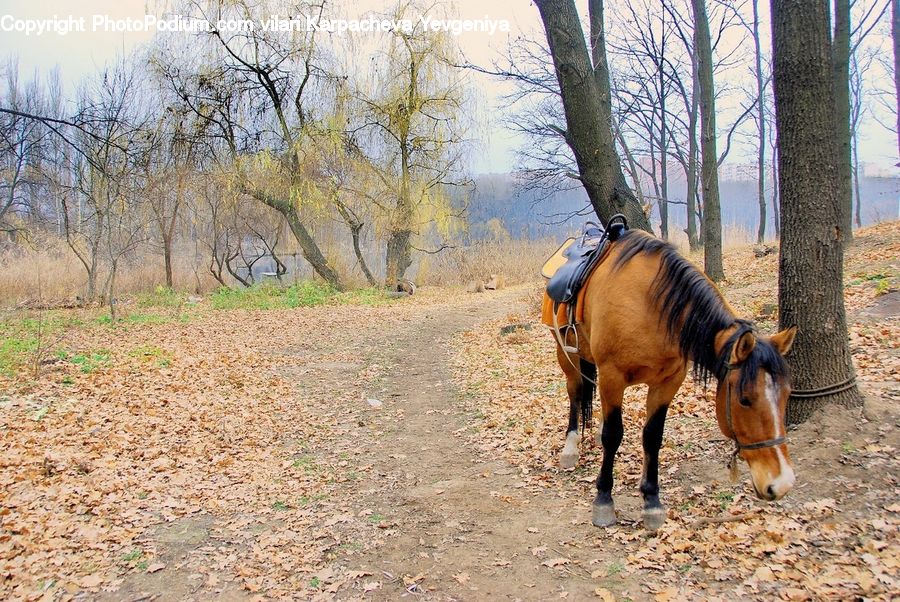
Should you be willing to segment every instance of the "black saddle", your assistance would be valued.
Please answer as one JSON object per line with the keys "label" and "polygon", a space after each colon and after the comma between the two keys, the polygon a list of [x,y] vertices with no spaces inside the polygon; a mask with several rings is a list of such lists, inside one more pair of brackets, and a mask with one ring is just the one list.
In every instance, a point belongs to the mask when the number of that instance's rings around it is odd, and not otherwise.
{"label": "black saddle", "polygon": [[627,229],[627,222],[625,216],[616,213],[609,221],[605,230],[593,222],[588,222],[585,226],[582,236],[576,239],[563,253],[566,261],[549,280],[546,288],[548,296],[557,303],[568,303],[574,300],[594,267],[597,263],[609,241],[616,241]]}

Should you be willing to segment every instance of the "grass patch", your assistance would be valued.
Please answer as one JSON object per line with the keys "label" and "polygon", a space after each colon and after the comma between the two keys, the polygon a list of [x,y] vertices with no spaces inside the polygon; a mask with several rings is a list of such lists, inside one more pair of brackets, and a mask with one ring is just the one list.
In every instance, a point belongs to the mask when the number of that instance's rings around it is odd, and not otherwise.
{"label": "grass patch", "polygon": [[93,352],[73,354],[67,360],[78,367],[82,373],[88,374],[101,367],[107,365],[110,361],[111,356],[109,350],[98,350]]}
{"label": "grass patch", "polygon": [[158,285],[152,293],[142,293],[137,295],[136,300],[138,307],[149,307],[180,308],[184,303],[184,299],[181,294],[173,289]]}
{"label": "grass patch", "polygon": [[55,346],[60,342],[64,330],[83,325],[82,321],[68,316],[49,312],[40,317],[29,317],[0,321],[0,374],[11,377],[19,370],[35,361],[35,354],[39,352],[42,358],[53,356]]}
{"label": "grass patch", "polygon": [[37,339],[33,337],[8,337],[0,340],[0,374],[7,376],[13,376],[17,370],[28,362],[28,357],[34,354],[37,348]]}
{"label": "grass patch", "polygon": [[379,306],[388,304],[395,300],[385,290],[375,287],[366,288],[343,292],[339,292],[328,284],[309,280],[305,280],[287,287],[280,286],[276,283],[268,282],[247,288],[236,289],[221,287],[209,297],[212,307],[219,310],[244,309],[286,309],[302,307],[309,307],[328,304]]}
{"label": "grass patch", "polygon": [[164,368],[171,365],[173,358],[171,353],[155,345],[142,345],[128,352],[129,356],[149,362],[153,362],[157,367]]}
{"label": "grass patch", "polygon": [[219,289],[210,296],[212,308],[221,310],[236,309],[269,309],[290,308],[321,305],[329,301],[335,294],[335,290],[326,284],[309,281],[304,281],[288,287],[280,287],[272,282],[241,289],[234,289],[223,287]]}
{"label": "grass patch", "polygon": [[[124,324],[128,325],[161,324],[172,322],[175,318],[157,313],[130,313],[120,317],[114,323],[111,316],[107,314],[101,316],[97,318],[97,322],[102,325],[112,326]],[[188,319],[183,315],[179,318],[184,322]]]}

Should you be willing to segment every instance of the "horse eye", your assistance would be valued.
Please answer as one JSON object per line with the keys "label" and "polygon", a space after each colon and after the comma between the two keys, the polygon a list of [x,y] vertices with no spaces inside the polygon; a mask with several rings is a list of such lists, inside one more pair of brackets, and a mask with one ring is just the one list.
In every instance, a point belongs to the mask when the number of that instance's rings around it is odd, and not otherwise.
{"label": "horse eye", "polygon": [[750,407],[752,402],[751,401],[751,400],[743,396],[740,400],[740,404],[745,407]]}

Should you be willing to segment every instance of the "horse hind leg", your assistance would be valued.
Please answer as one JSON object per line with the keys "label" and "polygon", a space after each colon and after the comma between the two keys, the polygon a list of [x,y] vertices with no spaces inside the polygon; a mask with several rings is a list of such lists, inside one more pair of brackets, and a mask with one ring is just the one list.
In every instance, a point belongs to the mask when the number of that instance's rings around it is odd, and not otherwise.
{"label": "horse hind leg", "polygon": [[643,518],[644,527],[649,531],[656,531],[663,525],[666,519],[666,511],[659,499],[659,485],[658,481],[659,465],[659,451],[662,445],[664,426],[668,408],[683,379],[683,373],[680,378],[673,379],[659,386],[651,388],[648,392],[647,401],[647,419],[642,433],[643,437],[642,441],[644,453],[643,471],[640,487],[644,499]]}

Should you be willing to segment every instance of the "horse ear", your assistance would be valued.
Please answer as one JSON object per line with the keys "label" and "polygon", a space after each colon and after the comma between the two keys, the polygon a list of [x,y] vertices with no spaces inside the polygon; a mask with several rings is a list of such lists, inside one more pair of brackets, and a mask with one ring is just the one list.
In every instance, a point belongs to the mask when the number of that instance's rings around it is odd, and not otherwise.
{"label": "horse ear", "polygon": [[787,354],[791,349],[798,329],[795,325],[777,333],[771,337],[770,341],[774,348],[783,356]]}
{"label": "horse ear", "polygon": [[754,348],[756,344],[756,338],[752,332],[745,332],[734,344],[729,362],[731,364],[735,365],[740,363],[747,359]]}

